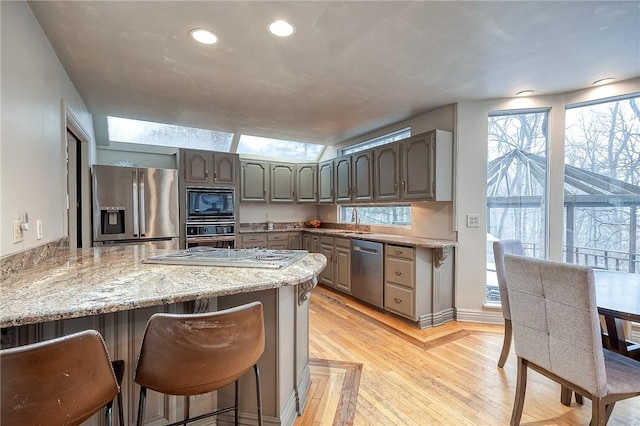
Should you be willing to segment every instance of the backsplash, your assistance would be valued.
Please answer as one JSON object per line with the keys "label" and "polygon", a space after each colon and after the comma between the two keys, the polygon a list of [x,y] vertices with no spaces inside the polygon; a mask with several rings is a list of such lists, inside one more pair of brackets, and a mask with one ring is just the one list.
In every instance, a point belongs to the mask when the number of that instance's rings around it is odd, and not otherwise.
{"label": "backsplash", "polygon": [[36,265],[43,261],[60,253],[60,251],[69,251],[69,241],[68,237],[64,237],[57,240],[29,249],[16,253],[11,254],[0,258],[0,280],[5,280],[13,274]]}

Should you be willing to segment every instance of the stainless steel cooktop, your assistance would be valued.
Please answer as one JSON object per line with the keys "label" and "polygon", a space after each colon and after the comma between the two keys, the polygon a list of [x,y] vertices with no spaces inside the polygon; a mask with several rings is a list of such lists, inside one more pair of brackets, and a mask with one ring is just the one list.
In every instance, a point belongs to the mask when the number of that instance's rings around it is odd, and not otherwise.
{"label": "stainless steel cooktop", "polygon": [[279,250],[259,249],[255,248],[251,249],[228,249],[200,246],[160,255],[153,256],[143,261],[143,263],[160,264],[231,267],[244,267],[261,268],[282,269],[296,262],[304,257],[308,252],[305,250]]}

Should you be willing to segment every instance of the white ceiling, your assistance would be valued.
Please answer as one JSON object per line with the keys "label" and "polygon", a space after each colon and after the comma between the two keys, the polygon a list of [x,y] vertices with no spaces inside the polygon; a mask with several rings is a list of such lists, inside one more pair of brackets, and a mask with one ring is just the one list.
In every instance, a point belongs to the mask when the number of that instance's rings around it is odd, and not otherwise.
{"label": "white ceiling", "polygon": [[[510,97],[520,90],[533,89],[538,96],[587,88],[595,79],[612,76],[622,80],[640,76],[640,2],[594,1],[494,1],[490,2],[426,1],[345,1],[339,2],[317,1],[139,1],[33,1],[28,2],[72,81],[91,111],[97,115],[110,115],[331,145],[445,105],[461,101]],[[287,19],[297,27],[294,36],[285,40],[267,34],[266,25],[274,19]],[[189,38],[189,31],[195,27],[209,28],[220,37],[218,46],[198,45]]]}

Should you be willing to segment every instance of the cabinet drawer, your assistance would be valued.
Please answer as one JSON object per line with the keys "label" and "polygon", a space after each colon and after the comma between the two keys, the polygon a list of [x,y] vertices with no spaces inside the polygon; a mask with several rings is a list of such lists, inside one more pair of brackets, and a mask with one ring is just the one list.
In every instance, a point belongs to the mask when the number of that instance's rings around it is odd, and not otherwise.
{"label": "cabinet drawer", "polygon": [[403,258],[408,259],[414,259],[415,253],[414,248],[410,247],[406,247],[387,244],[385,254],[387,256]]}
{"label": "cabinet drawer", "polygon": [[279,232],[277,233],[271,233],[267,234],[267,237],[268,241],[288,241],[289,235],[288,233],[284,232]]}
{"label": "cabinet drawer", "polygon": [[414,262],[410,260],[391,258],[386,258],[385,267],[385,281],[390,282],[414,289]]}
{"label": "cabinet drawer", "polygon": [[340,247],[344,247],[350,249],[351,247],[351,240],[346,238],[335,238],[334,241],[335,246]]}
{"label": "cabinet drawer", "polygon": [[264,234],[250,234],[246,235],[242,235],[240,236],[242,244],[253,244],[257,243],[266,244],[267,240],[267,236]]}
{"label": "cabinet drawer", "polygon": [[385,309],[409,318],[414,319],[415,315],[414,294],[413,290],[389,284],[385,285]]}
{"label": "cabinet drawer", "polygon": [[334,243],[334,237],[328,236],[320,236],[320,243],[323,244],[333,245]]}

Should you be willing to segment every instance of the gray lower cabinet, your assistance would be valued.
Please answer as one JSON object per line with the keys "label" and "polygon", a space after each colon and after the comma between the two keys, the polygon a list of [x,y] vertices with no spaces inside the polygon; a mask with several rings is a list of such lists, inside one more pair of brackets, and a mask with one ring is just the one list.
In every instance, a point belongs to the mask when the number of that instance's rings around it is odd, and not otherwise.
{"label": "gray lower cabinet", "polygon": [[390,244],[385,244],[384,285],[384,308],[388,311],[416,322],[420,328],[436,326],[454,319],[454,278],[453,274],[454,254],[453,249],[427,248],[420,247],[416,248]]}
{"label": "gray lower cabinet", "polygon": [[300,232],[272,232],[264,233],[257,232],[255,233],[241,233],[239,239],[238,248],[264,248],[274,250],[299,250],[302,246],[302,237]]}
{"label": "gray lower cabinet", "polygon": [[351,293],[351,243],[350,239],[342,238],[334,238],[334,255],[335,261],[334,280],[335,288],[347,293]]}
{"label": "gray lower cabinet", "polygon": [[333,287],[335,286],[334,281],[334,266],[335,262],[334,255],[334,237],[322,236],[320,238],[320,243],[319,252],[325,256],[327,260],[327,264],[325,268],[321,273],[319,277],[319,283],[320,283],[326,286]]}

